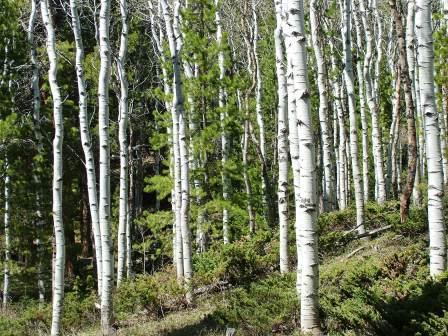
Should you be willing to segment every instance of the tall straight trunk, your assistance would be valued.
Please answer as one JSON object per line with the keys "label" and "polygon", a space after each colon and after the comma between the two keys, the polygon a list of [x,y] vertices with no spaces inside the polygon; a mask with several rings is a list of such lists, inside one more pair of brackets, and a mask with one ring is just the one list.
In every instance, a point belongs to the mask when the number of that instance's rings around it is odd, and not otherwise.
{"label": "tall straight trunk", "polygon": [[[221,147],[222,155],[221,159],[222,165],[222,196],[224,201],[228,202],[230,198],[230,183],[227,171],[227,164],[229,157],[229,144],[228,133],[226,125],[228,115],[225,109],[225,89],[221,86],[219,89],[219,96],[218,105],[220,109],[221,131]],[[223,83],[225,72],[224,44],[222,30],[221,15],[220,4],[219,0],[215,0],[216,11],[215,16],[215,21],[217,30],[216,35],[217,42],[220,49],[218,55],[218,62],[220,74],[219,75],[220,83]],[[229,208],[225,205],[223,209],[222,217],[223,227],[223,239],[225,244],[229,242]]]}
{"label": "tall straight trunk", "polygon": [[100,68],[98,84],[98,94],[99,142],[100,148],[99,155],[99,218],[101,237],[102,259],[102,282],[101,305],[101,323],[103,335],[108,335],[112,332],[111,327],[113,318],[112,295],[114,273],[113,256],[113,247],[110,218],[110,203],[111,199],[110,190],[110,150],[109,127],[109,87],[111,72],[111,51],[109,35],[110,19],[110,0],[101,0],[101,5],[99,23],[99,36]]}
{"label": "tall straight trunk", "polygon": [[176,240],[176,247],[178,254],[181,250],[183,261],[183,269],[182,278],[187,290],[187,300],[192,301],[191,279],[192,275],[191,250],[191,243],[188,214],[189,210],[189,163],[188,148],[186,138],[186,122],[184,110],[179,53],[180,53],[179,46],[181,42],[176,43],[176,39],[181,39],[181,36],[176,36],[174,32],[174,26],[179,24],[179,15],[180,3],[176,0],[174,3],[174,24],[169,12],[166,0],[161,0],[161,4],[164,17],[173,67],[173,110],[172,114],[173,124],[173,132],[174,170],[176,194],[176,216],[179,216],[176,225],[181,227],[175,229],[180,231],[180,239]]}
{"label": "tall straight trunk", "polygon": [[445,271],[447,265],[445,227],[443,209],[443,177],[438,118],[435,100],[434,83],[434,56],[431,21],[431,6],[429,2],[424,0],[417,0],[416,23],[416,32],[418,44],[418,57],[420,86],[421,106],[425,121],[426,151],[426,156],[428,171],[428,214],[430,245],[430,273],[433,277],[438,275]]}
{"label": "tall straight trunk", "polygon": [[277,88],[278,101],[277,134],[278,144],[277,148],[278,154],[278,214],[279,220],[280,260],[280,272],[283,274],[288,272],[288,147],[287,108],[287,97],[285,59],[283,49],[282,18],[282,7],[281,0],[275,0],[276,20],[276,27],[274,33],[276,60]]}
{"label": "tall straight trunk", "polygon": [[[35,40],[34,38],[35,24],[37,13],[37,4],[36,0],[31,0],[31,10],[28,24],[27,35],[27,40],[30,50],[30,58],[32,66],[32,72],[31,85],[33,96],[33,129],[39,155],[44,156],[43,136],[42,133],[40,120],[41,120],[40,110],[41,104],[40,98],[39,77],[39,67]],[[37,237],[36,241],[38,258],[37,275],[38,294],[39,304],[43,305],[45,298],[45,286],[43,278],[43,260],[42,233],[44,224],[44,220],[42,212],[42,182],[41,177],[38,171],[33,171],[33,179],[37,187],[36,196],[36,221]]]}
{"label": "tall straight trunk", "polygon": [[403,82],[403,86],[405,97],[407,121],[408,151],[408,169],[407,180],[401,196],[400,207],[400,213],[401,221],[403,222],[408,218],[410,201],[413,188],[417,163],[417,151],[415,123],[414,117],[415,113],[414,103],[412,95],[412,84],[408,64],[405,40],[405,34],[401,14],[402,10],[401,5],[397,0],[390,0],[389,3],[391,7],[397,34],[399,57],[399,62],[401,81]]}
{"label": "tall straight trunk", "polygon": [[367,202],[369,198],[369,154],[368,131],[368,124],[366,112],[365,82],[363,69],[363,65],[361,61],[362,57],[362,53],[360,51],[362,47],[362,27],[361,22],[358,16],[359,12],[358,9],[354,15],[353,14],[355,25],[356,33],[357,51],[358,51],[356,64],[357,68],[357,74],[358,82],[360,114],[361,118],[362,136],[362,173],[363,183],[364,201]]}
{"label": "tall straight trunk", "polygon": [[323,193],[324,211],[333,210],[334,206],[334,183],[331,156],[332,149],[331,136],[328,127],[328,108],[327,85],[327,71],[322,49],[322,43],[319,34],[318,10],[316,0],[310,0],[310,19],[312,43],[317,66],[317,81],[319,93],[319,118],[322,149],[322,154],[324,182]]}
{"label": "tall straight trunk", "polygon": [[126,70],[126,63],[128,44],[128,37],[127,4],[127,0],[120,0],[120,9],[122,28],[121,33],[119,55],[116,64],[120,83],[119,106],[119,136],[120,158],[120,175],[119,198],[119,216],[118,239],[118,256],[117,279],[117,286],[120,286],[121,282],[125,276],[126,267],[127,237],[127,225],[129,208],[128,191],[129,193],[128,182],[128,149],[127,130],[129,121],[128,100],[128,84]]}
{"label": "tall straight trunk", "polygon": [[84,154],[87,179],[87,184],[89,207],[92,225],[94,239],[98,287],[98,294],[101,295],[102,281],[102,259],[101,236],[98,208],[98,200],[96,182],[95,160],[92,146],[87,107],[87,103],[88,95],[86,87],[84,71],[84,51],[78,7],[76,0],[70,0],[70,4],[72,20],[72,27],[75,39],[76,54],[75,63],[78,87],[79,105],[79,117],[81,141]]}
{"label": "tall straight trunk", "polygon": [[252,0],[253,33],[253,55],[254,61],[256,85],[255,90],[256,112],[256,117],[259,133],[258,140],[259,154],[261,163],[262,181],[262,186],[263,208],[266,220],[270,227],[274,222],[274,216],[273,207],[271,204],[271,185],[269,177],[268,178],[267,164],[265,132],[265,127],[262,106],[262,75],[258,49],[259,30],[258,19],[258,15],[256,5],[256,0]]}
{"label": "tall straight trunk", "polygon": [[62,187],[63,177],[62,173],[63,167],[62,149],[63,141],[63,124],[62,103],[60,89],[57,80],[57,70],[58,62],[56,50],[56,45],[55,34],[52,17],[49,9],[48,0],[41,0],[41,10],[43,22],[47,33],[46,46],[49,61],[50,65],[48,75],[53,104],[53,116],[55,133],[53,143],[53,196],[53,214],[55,245],[55,255],[53,269],[53,289],[52,314],[51,335],[55,336],[60,334],[64,292],[65,251],[65,243],[62,207]]}
{"label": "tall straight trunk", "polygon": [[299,149],[300,155],[299,159],[300,175],[299,207],[296,212],[301,227],[299,231],[300,251],[302,255],[301,275],[301,328],[303,332],[309,332],[316,335],[320,335],[320,328],[318,302],[318,282],[319,284],[317,237],[317,215],[316,175],[315,152],[309,100],[310,96],[307,74],[307,64],[306,41],[304,22],[304,9],[302,0],[288,0],[287,7],[288,44],[286,49],[290,59],[293,77],[295,104],[296,102],[297,131],[299,139]]}
{"label": "tall straight trunk", "polygon": [[3,300],[2,304],[3,310],[6,310],[7,308],[9,296],[9,288],[10,266],[10,250],[11,246],[10,227],[10,176],[8,172],[8,159],[9,158],[5,157],[5,166],[4,189],[4,252],[4,271],[3,294]]}
{"label": "tall straight trunk", "polygon": [[330,40],[331,60],[331,69],[333,73],[333,77],[331,80],[332,91],[335,102],[335,109],[337,117],[337,123],[339,135],[338,152],[338,183],[339,209],[343,210],[347,207],[348,199],[348,193],[346,183],[346,171],[348,170],[346,164],[346,133],[344,119],[344,113],[341,101],[339,80],[336,75],[337,71],[336,61],[333,53],[334,49],[333,43]]}
{"label": "tall straight trunk", "polygon": [[291,159],[291,163],[293,176],[293,185],[295,212],[294,222],[295,230],[297,265],[296,270],[297,274],[296,279],[296,290],[299,297],[301,296],[302,276],[301,278],[302,266],[302,258],[300,233],[301,225],[299,213],[300,203],[300,183],[299,140],[296,110],[296,100],[294,83],[293,62],[291,53],[288,52],[293,42],[286,13],[288,9],[289,5],[287,0],[282,1],[283,10],[285,14],[282,24],[282,29],[284,34],[287,63],[286,81],[287,93],[288,137],[289,151]]}
{"label": "tall straight trunk", "polygon": [[[377,201],[382,204],[386,199],[386,193],[383,163],[383,159],[381,135],[379,124],[379,108],[377,98],[377,94],[375,91],[375,77],[373,80],[371,74],[373,50],[372,52],[373,37],[370,25],[370,21],[371,15],[369,15],[371,8],[367,8],[365,4],[365,0],[360,0],[360,9],[362,14],[362,23],[365,28],[366,52],[364,63],[364,75],[366,87],[366,94],[369,110],[371,114],[372,132],[372,141],[375,173]],[[379,45],[377,51],[381,51],[381,41],[377,41]]]}
{"label": "tall straight trunk", "polygon": [[356,211],[357,217],[356,228],[359,234],[363,234],[365,232],[364,223],[364,199],[362,179],[358,159],[358,142],[357,137],[356,106],[355,99],[352,61],[351,44],[351,0],[343,0],[342,4],[343,14],[343,23],[342,27],[344,62],[344,75],[348,99],[350,132],[350,146],[353,181],[355,192]]}
{"label": "tall straight trunk", "polygon": [[[389,157],[390,173],[390,183],[391,193],[392,197],[396,198],[398,194],[398,181],[399,171],[397,165],[397,157],[398,145],[400,125],[401,120],[400,109],[400,104],[401,76],[401,69],[397,68],[395,72],[395,84],[394,95],[392,101],[393,104],[392,109],[392,122],[389,133],[389,143],[390,153]],[[399,151],[398,155],[400,155]]]}

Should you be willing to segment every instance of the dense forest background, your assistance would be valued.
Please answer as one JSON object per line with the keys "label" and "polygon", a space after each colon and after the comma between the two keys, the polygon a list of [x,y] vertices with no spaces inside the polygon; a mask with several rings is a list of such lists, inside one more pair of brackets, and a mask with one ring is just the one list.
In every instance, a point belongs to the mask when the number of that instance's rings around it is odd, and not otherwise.
{"label": "dense forest background", "polygon": [[447,1],[319,0],[185,0],[0,0],[0,168],[2,297],[0,335],[113,335],[269,335],[273,334],[388,335],[448,335],[447,253],[445,225],[448,176],[448,5]]}

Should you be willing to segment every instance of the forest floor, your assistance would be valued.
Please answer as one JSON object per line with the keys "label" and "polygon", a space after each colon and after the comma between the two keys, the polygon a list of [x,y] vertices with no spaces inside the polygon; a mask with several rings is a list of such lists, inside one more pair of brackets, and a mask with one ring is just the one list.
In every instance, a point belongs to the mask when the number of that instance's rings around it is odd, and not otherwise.
{"label": "forest floor", "polygon": [[[322,317],[326,335],[448,335],[448,295],[445,278],[438,282],[432,282],[425,274],[427,270],[426,237],[422,235],[417,237],[408,237],[388,231],[381,236],[370,240],[358,240],[350,243],[341,254],[325,258],[320,270]],[[274,273],[258,279],[250,283],[215,293],[199,296],[195,302],[195,306],[169,313],[158,319],[146,319],[136,315],[131,315],[119,323],[118,335],[177,336],[197,335],[207,336],[224,335],[227,327],[236,328],[236,335],[297,335],[298,318],[297,314],[298,304],[295,295],[295,273],[284,276]],[[98,334],[96,329],[79,335],[89,336]]]}

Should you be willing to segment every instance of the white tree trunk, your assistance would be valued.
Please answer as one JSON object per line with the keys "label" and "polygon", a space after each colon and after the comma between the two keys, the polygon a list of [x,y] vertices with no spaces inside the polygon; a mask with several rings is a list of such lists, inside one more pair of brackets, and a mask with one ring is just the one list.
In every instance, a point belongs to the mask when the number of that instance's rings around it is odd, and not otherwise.
{"label": "white tree trunk", "polygon": [[75,65],[78,85],[79,105],[79,115],[81,142],[83,148],[87,178],[87,183],[89,202],[89,207],[91,218],[94,240],[97,271],[98,290],[98,294],[101,295],[102,277],[102,264],[101,235],[99,222],[98,205],[98,200],[96,182],[95,161],[92,146],[87,107],[87,99],[88,99],[85,81],[83,61],[84,63],[84,51],[78,7],[77,6],[77,0],[70,0],[70,4],[72,20],[72,27],[75,39],[76,55]]}
{"label": "white tree trunk", "polygon": [[120,41],[120,46],[118,58],[116,62],[118,74],[120,82],[119,109],[119,136],[120,158],[120,175],[119,198],[119,216],[118,239],[118,256],[117,279],[117,286],[119,286],[125,275],[127,250],[127,229],[129,206],[129,202],[128,197],[129,193],[128,180],[128,150],[127,131],[129,119],[128,102],[128,84],[126,70],[126,63],[128,44],[128,37],[127,4],[127,0],[120,0],[120,10],[122,27]]}
{"label": "white tree trunk", "polygon": [[300,223],[301,228],[296,227],[301,250],[297,252],[302,254],[302,263],[300,273],[301,289],[301,330],[320,336],[320,328],[318,304],[318,264],[317,235],[316,228],[317,220],[316,216],[317,206],[315,153],[310,108],[310,95],[307,74],[307,65],[306,42],[304,23],[304,9],[302,0],[288,0],[286,13],[288,30],[285,32],[288,37],[286,49],[291,65],[291,70],[293,77],[294,91],[300,155],[299,160],[299,172],[300,186],[298,208],[296,208],[297,222]]}
{"label": "white tree trunk", "polygon": [[113,247],[110,218],[110,204],[111,200],[110,189],[110,176],[111,172],[110,165],[109,115],[109,87],[111,72],[111,50],[109,37],[110,15],[110,0],[101,0],[101,5],[99,22],[100,60],[100,68],[98,84],[98,94],[99,142],[100,149],[99,162],[99,219],[101,235],[102,259],[102,282],[101,305],[101,323],[103,335],[108,335],[112,332],[111,327],[113,318],[112,297],[113,282],[114,276],[113,253],[112,255]]}
{"label": "white tree trunk", "polygon": [[319,118],[322,148],[323,170],[324,180],[323,195],[324,209],[325,211],[334,209],[334,195],[335,191],[334,186],[333,172],[331,158],[332,146],[330,133],[328,127],[328,108],[327,85],[327,71],[325,61],[323,55],[321,43],[321,39],[319,35],[319,20],[317,4],[315,0],[310,0],[310,19],[312,43],[317,66],[317,81],[319,93]]}
{"label": "white tree trunk", "polygon": [[425,0],[417,0],[416,23],[416,32],[418,43],[418,58],[419,68],[421,105],[425,120],[426,149],[428,172],[428,214],[430,245],[430,273],[433,277],[443,273],[446,269],[447,264],[446,259],[446,241],[443,208],[443,179],[438,117],[435,101],[434,82],[434,56],[431,21],[431,6],[429,2]]}
{"label": "white tree trunk", "polygon": [[180,216],[176,222],[176,230],[180,230],[181,245],[178,238],[176,241],[176,249],[178,253],[182,252],[183,264],[183,271],[182,278],[187,289],[187,300],[192,300],[191,281],[192,274],[191,251],[191,242],[189,224],[189,163],[188,148],[186,138],[186,122],[184,110],[179,53],[179,46],[181,46],[181,36],[176,36],[174,32],[173,26],[179,24],[179,13],[180,3],[176,0],[174,3],[174,24],[171,18],[166,0],[161,0],[162,9],[165,21],[170,51],[172,59],[173,67],[173,146],[175,166],[174,170],[176,194],[176,216]]}
{"label": "white tree trunk", "polygon": [[62,189],[63,177],[62,173],[63,167],[62,149],[63,139],[63,119],[61,95],[57,80],[57,67],[58,63],[56,49],[56,43],[55,34],[52,17],[49,9],[48,0],[41,0],[41,10],[43,22],[47,33],[46,46],[49,61],[50,65],[48,75],[53,102],[53,116],[55,133],[53,143],[53,213],[55,244],[55,255],[53,269],[53,285],[52,316],[51,335],[55,336],[60,334],[64,293],[65,249],[65,242],[63,222],[62,203]]}
{"label": "white tree trunk", "polygon": [[9,287],[10,265],[10,248],[11,244],[10,233],[10,177],[8,171],[9,167],[8,163],[8,159],[9,158],[5,157],[5,162],[4,193],[4,270],[3,297],[3,310],[6,310],[7,308],[9,296]]}
{"label": "white tree trunk", "polygon": [[364,199],[362,179],[361,173],[359,168],[358,155],[357,125],[356,118],[356,107],[354,90],[353,69],[352,63],[351,42],[351,0],[343,0],[342,2],[343,16],[342,27],[344,62],[344,75],[348,99],[350,132],[350,146],[352,169],[354,189],[355,189],[355,196],[357,220],[356,227],[359,234],[363,234],[365,232],[364,223]]}
{"label": "white tree trunk", "polygon": [[287,112],[287,97],[286,78],[285,59],[283,49],[282,18],[282,7],[281,0],[275,0],[276,20],[277,25],[274,34],[276,60],[276,64],[278,104],[278,115],[277,136],[278,144],[277,148],[278,152],[278,206],[279,228],[280,252],[280,272],[283,274],[288,272],[288,143]]}
{"label": "white tree trunk", "polygon": [[362,43],[363,40],[362,35],[362,26],[359,17],[359,9],[353,16],[355,24],[358,58],[356,66],[357,66],[358,89],[359,91],[359,101],[361,121],[362,131],[362,173],[363,183],[364,201],[367,202],[369,198],[369,175],[368,177],[369,169],[369,154],[368,131],[368,123],[366,113],[366,106],[365,87],[365,83],[361,53]]}
{"label": "white tree trunk", "polygon": [[[369,15],[371,8],[366,8],[365,4],[365,0],[360,0],[360,8],[362,15],[362,23],[365,28],[366,48],[366,53],[364,63],[364,75],[366,87],[366,94],[369,110],[371,114],[372,130],[372,142],[375,171],[376,189],[377,201],[382,204],[386,199],[386,193],[384,173],[383,162],[382,144],[379,123],[379,108],[377,100],[377,94],[375,90],[375,79],[372,79],[371,73],[372,61],[372,52],[373,36],[371,30],[370,23],[371,15]],[[379,40],[377,51],[381,51],[381,40]]]}

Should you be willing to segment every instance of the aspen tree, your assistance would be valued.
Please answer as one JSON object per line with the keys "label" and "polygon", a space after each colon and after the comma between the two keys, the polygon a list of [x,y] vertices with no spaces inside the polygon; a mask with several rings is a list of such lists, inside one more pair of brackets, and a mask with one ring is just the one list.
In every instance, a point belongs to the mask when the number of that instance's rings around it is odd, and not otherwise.
{"label": "aspen tree", "polygon": [[288,135],[287,120],[287,97],[286,78],[285,59],[283,49],[282,16],[282,5],[281,0],[275,0],[276,22],[276,27],[274,33],[276,60],[276,69],[278,92],[278,105],[277,109],[278,117],[277,133],[278,143],[278,203],[279,229],[280,251],[280,271],[282,274],[288,272],[288,194],[288,146],[287,139]]}
{"label": "aspen tree", "polygon": [[41,0],[41,12],[47,35],[46,42],[46,47],[50,66],[48,74],[49,81],[53,102],[53,116],[55,133],[53,143],[53,208],[54,233],[55,241],[55,252],[53,270],[53,289],[52,312],[51,335],[55,336],[60,334],[61,330],[62,310],[63,306],[64,288],[65,254],[65,243],[62,208],[62,186],[63,178],[62,174],[63,166],[62,150],[63,138],[63,124],[62,103],[60,89],[57,80],[57,70],[58,60],[56,50],[56,43],[54,26],[48,3],[48,0]]}
{"label": "aspen tree", "polygon": [[439,130],[438,117],[435,101],[434,78],[434,56],[431,21],[431,4],[425,0],[416,0],[416,32],[418,47],[418,73],[420,85],[420,95],[422,112],[425,119],[426,157],[428,171],[428,213],[430,248],[430,274],[434,277],[442,273],[446,270],[447,263],[446,258],[447,257],[445,229],[443,210],[443,177]]}
{"label": "aspen tree", "polygon": [[101,0],[101,6],[99,20],[99,39],[100,67],[98,85],[98,108],[99,130],[99,189],[99,218],[101,237],[102,259],[102,282],[101,305],[101,323],[103,335],[110,335],[112,331],[111,328],[113,318],[112,295],[114,273],[113,256],[113,247],[111,230],[110,213],[111,196],[110,191],[110,149],[109,126],[109,88],[111,73],[111,51],[109,35],[110,19],[110,0]]}
{"label": "aspen tree", "polygon": [[128,163],[129,159],[128,154],[127,130],[129,121],[128,100],[128,84],[126,70],[126,62],[128,46],[128,37],[129,31],[127,15],[127,0],[120,0],[121,30],[119,54],[116,63],[118,75],[120,83],[119,106],[119,136],[120,158],[120,175],[119,198],[119,216],[118,239],[118,256],[117,279],[117,286],[119,286],[125,275],[127,248],[126,240],[127,236],[127,227],[129,208],[128,191],[129,193],[128,168]]}
{"label": "aspen tree", "polygon": [[301,283],[300,289],[301,295],[301,330],[320,336],[320,328],[318,304],[318,263],[317,236],[316,227],[317,217],[316,169],[314,143],[309,100],[310,95],[307,74],[307,64],[306,41],[304,22],[304,9],[302,0],[287,0],[286,16],[288,29],[286,33],[288,41],[286,50],[291,64],[291,70],[293,77],[294,94],[296,106],[296,112],[300,158],[299,156],[300,177],[299,206],[296,210],[298,220],[296,226],[297,231],[301,257],[301,269],[298,269],[298,279]]}
{"label": "aspen tree", "polygon": [[365,232],[364,223],[364,199],[362,179],[358,159],[358,142],[357,140],[356,107],[355,99],[351,47],[351,0],[342,0],[342,12],[343,16],[342,27],[343,42],[344,64],[344,76],[348,99],[350,134],[350,148],[352,169],[353,181],[355,192],[356,211],[357,217],[356,228],[359,234],[363,234]]}
{"label": "aspen tree", "polygon": [[74,34],[76,51],[75,66],[77,78],[79,101],[79,115],[81,142],[84,154],[87,179],[87,184],[89,203],[89,207],[91,218],[94,240],[97,271],[98,290],[98,294],[101,295],[102,277],[102,260],[101,237],[98,209],[98,200],[96,182],[95,162],[90,133],[87,108],[87,101],[88,95],[85,82],[84,67],[84,49],[79,16],[79,12],[77,0],[70,0],[70,4],[72,20],[72,29]]}

